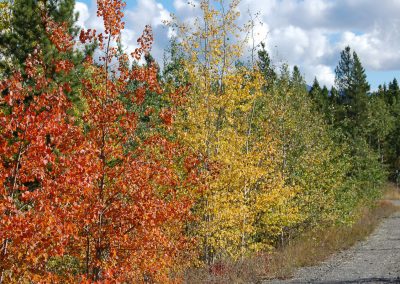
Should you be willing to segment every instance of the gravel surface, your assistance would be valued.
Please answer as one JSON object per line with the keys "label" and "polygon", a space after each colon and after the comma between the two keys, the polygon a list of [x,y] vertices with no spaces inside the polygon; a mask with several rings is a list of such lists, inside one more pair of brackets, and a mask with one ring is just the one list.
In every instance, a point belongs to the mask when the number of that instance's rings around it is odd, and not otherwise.
{"label": "gravel surface", "polygon": [[[299,269],[295,274],[293,279],[287,280],[282,280],[264,281],[263,284],[268,284],[275,283],[279,284],[284,283],[317,283],[326,284],[330,283],[334,284],[339,283],[400,283],[400,212],[397,212],[390,217],[384,220],[366,240],[359,243],[350,249],[337,254],[326,261],[316,266],[303,268]],[[400,201],[391,201],[400,207]]]}

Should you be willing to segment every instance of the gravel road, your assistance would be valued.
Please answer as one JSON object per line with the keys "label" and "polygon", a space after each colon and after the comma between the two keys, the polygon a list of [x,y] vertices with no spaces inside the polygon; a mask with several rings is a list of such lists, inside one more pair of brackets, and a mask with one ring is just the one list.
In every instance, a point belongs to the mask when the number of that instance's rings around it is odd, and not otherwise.
{"label": "gravel road", "polygon": [[[347,284],[352,283],[400,283],[400,211],[390,217],[384,220],[366,240],[359,243],[350,249],[342,252],[334,256],[317,266],[302,268],[296,272],[293,279],[282,281],[283,280],[265,281],[261,283],[266,284],[276,283],[278,284],[291,283],[314,283],[329,284],[343,283]],[[392,201],[400,207],[400,200]]]}

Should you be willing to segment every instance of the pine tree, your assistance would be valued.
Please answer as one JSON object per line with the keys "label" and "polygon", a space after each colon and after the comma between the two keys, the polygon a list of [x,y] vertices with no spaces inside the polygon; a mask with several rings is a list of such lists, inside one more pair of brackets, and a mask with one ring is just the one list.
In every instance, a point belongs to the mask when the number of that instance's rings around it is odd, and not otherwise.
{"label": "pine tree", "polygon": [[[79,97],[79,92],[81,88],[80,80],[84,72],[83,63],[85,56],[93,53],[96,44],[86,45],[83,53],[77,49],[71,49],[64,46],[58,46],[53,42],[56,35],[49,30],[60,31],[66,31],[71,38],[76,38],[80,29],[74,26],[78,15],[74,13],[75,0],[49,0],[45,1],[27,0],[10,1],[10,11],[9,28],[0,33],[0,77],[4,78],[17,71],[24,74],[25,70],[25,62],[27,58],[38,50],[40,50],[42,55],[42,59],[46,67],[44,68],[45,76],[53,80],[61,85],[65,85],[68,98],[72,101],[74,106],[70,111],[77,115],[81,113],[84,106]],[[76,66],[69,72],[62,71],[65,65],[72,65]],[[33,83],[28,80],[24,84],[29,84]],[[42,20],[46,17],[46,21]]]}
{"label": "pine tree", "polygon": [[383,94],[384,97],[389,109],[394,123],[394,127],[387,137],[387,143],[385,152],[387,157],[387,162],[389,166],[391,180],[399,182],[400,172],[400,123],[399,125],[400,117],[400,92],[398,83],[395,77],[392,82],[389,83],[389,86]]}
{"label": "pine tree", "polygon": [[304,78],[300,71],[299,67],[295,65],[293,68],[292,77],[290,81],[291,81],[292,86],[296,88],[296,87],[303,88],[305,91],[306,89],[306,87]]}
{"label": "pine tree", "polygon": [[261,48],[258,52],[258,62],[257,62],[259,69],[262,74],[264,79],[265,79],[265,87],[272,86],[277,77],[277,75],[273,68],[271,60],[269,55],[265,47],[265,43],[263,41],[261,44]]}
{"label": "pine tree", "polygon": [[351,71],[351,77],[349,89],[345,91],[346,104],[347,108],[347,118],[352,122],[351,124],[352,130],[361,133],[367,131],[366,127],[366,123],[368,118],[368,93],[370,89],[370,85],[367,81],[365,70],[362,65],[356,53],[357,52],[353,52],[353,67]]}
{"label": "pine tree", "polygon": [[329,97],[329,92],[326,86],[324,86],[321,90],[321,88],[318,81],[316,77],[315,76],[313,84],[310,89],[309,94],[315,105],[316,110],[317,110],[324,115],[327,119],[330,117],[329,110],[328,105],[329,107],[329,101],[328,103]]}
{"label": "pine tree", "polygon": [[170,41],[169,46],[166,50],[164,54],[164,66],[163,70],[162,79],[164,86],[168,88],[178,88],[184,86],[188,84],[188,74],[184,69],[184,65],[185,55],[183,50],[181,46],[176,38],[172,38]]}
{"label": "pine tree", "polygon": [[319,83],[316,77],[315,77],[313,82],[313,86],[312,84],[310,91],[310,94],[313,99],[317,97],[319,93],[320,91],[321,93],[321,88]]}
{"label": "pine tree", "polygon": [[354,62],[351,54],[351,50],[349,46],[348,46],[341,52],[340,56],[340,60],[335,70],[336,77],[335,78],[335,84],[340,95],[341,95],[345,92],[350,88],[352,72]]}
{"label": "pine tree", "polygon": [[[379,186],[385,178],[385,174],[381,165],[382,155],[379,157],[374,148],[382,146],[382,137],[386,134],[378,129],[383,121],[379,119],[371,119],[370,115],[378,115],[371,111],[370,98],[370,87],[367,81],[365,71],[356,52],[351,52],[351,48],[347,46],[341,53],[341,58],[335,70],[336,76],[334,81],[339,93],[337,100],[332,93],[331,107],[334,111],[334,125],[338,133],[338,142],[345,143],[348,147],[347,154],[350,158],[349,162],[350,167],[347,174],[348,178],[343,192],[339,194],[337,200],[344,202],[351,197],[352,202],[348,203],[347,209],[343,208],[343,212],[349,211],[360,202],[371,200],[376,197],[379,191]],[[381,109],[379,115],[383,114],[385,109]],[[373,139],[372,136],[380,138]],[[377,144],[381,146],[373,146]]]}
{"label": "pine tree", "polygon": [[337,107],[336,120],[341,126],[344,131],[351,135],[365,135],[367,131],[366,126],[366,122],[368,110],[368,94],[370,87],[367,81],[365,71],[356,52],[351,53],[351,49],[348,45],[341,53],[341,58],[335,70],[336,75],[335,79],[335,83],[339,92],[339,106]]}
{"label": "pine tree", "polygon": [[329,91],[327,87],[325,86],[327,85],[324,85],[321,91],[321,98],[324,104],[327,106],[329,101]]}
{"label": "pine tree", "polygon": [[78,16],[74,14],[74,10],[75,0],[51,0],[47,1],[25,0],[14,0],[11,6],[10,27],[7,31],[0,34],[0,43],[1,59],[0,64],[6,73],[10,73],[12,69],[24,64],[29,54],[33,54],[34,50],[39,48],[42,52],[44,57],[45,63],[49,64],[55,57],[58,52],[46,33],[46,26],[42,19],[45,15],[59,24],[66,23],[68,32],[73,36],[76,36],[78,31],[74,26]]}
{"label": "pine tree", "polygon": [[400,97],[400,89],[396,78],[395,77],[391,83],[390,81],[388,88],[388,92],[385,94],[387,95],[386,100],[388,104],[392,105],[399,101]]}

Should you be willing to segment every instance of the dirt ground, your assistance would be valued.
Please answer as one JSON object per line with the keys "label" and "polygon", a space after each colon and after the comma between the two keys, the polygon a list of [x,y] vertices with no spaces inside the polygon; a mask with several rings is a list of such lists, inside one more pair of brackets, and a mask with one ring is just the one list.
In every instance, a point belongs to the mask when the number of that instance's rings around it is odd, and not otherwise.
{"label": "dirt ground", "polygon": [[[326,261],[316,266],[298,269],[293,278],[288,280],[282,280],[264,281],[263,284],[279,283],[319,283],[323,284],[350,283],[400,283],[400,212],[397,212],[390,217],[384,220],[366,240],[359,243],[350,249],[337,254]],[[400,206],[400,200],[392,200],[396,205]]]}

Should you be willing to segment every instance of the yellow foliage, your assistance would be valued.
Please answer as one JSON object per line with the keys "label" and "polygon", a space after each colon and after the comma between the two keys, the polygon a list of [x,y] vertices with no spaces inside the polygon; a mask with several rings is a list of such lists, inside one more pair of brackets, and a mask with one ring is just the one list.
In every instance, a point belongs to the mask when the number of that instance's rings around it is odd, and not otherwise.
{"label": "yellow foliage", "polygon": [[[279,167],[279,158],[277,154],[277,141],[270,136],[271,132],[267,123],[254,125],[258,102],[263,93],[262,88],[263,79],[257,67],[237,67],[234,62],[242,56],[242,47],[247,43],[238,37],[242,30],[234,23],[239,15],[237,9],[238,1],[232,1],[227,9],[222,1],[219,1],[220,7],[216,8],[207,1],[201,1],[202,19],[197,19],[193,27],[178,24],[183,47],[188,57],[185,63],[185,69],[188,73],[191,86],[188,95],[188,101],[176,122],[179,138],[198,153],[207,158],[203,166],[207,172],[209,163],[218,165],[218,176],[211,174],[208,179],[208,189],[199,201],[196,212],[200,220],[196,228],[196,232],[203,246],[203,254],[206,261],[211,262],[217,257],[227,256],[236,259],[253,251],[269,248],[271,244],[270,238],[260,238],[259,235],[279,235],[285,226],[289,226],[300,218],[297,208],[292,206],[292,198],[297,189],[285,185]],[[257,126],[257,134],[253,129]]]}

